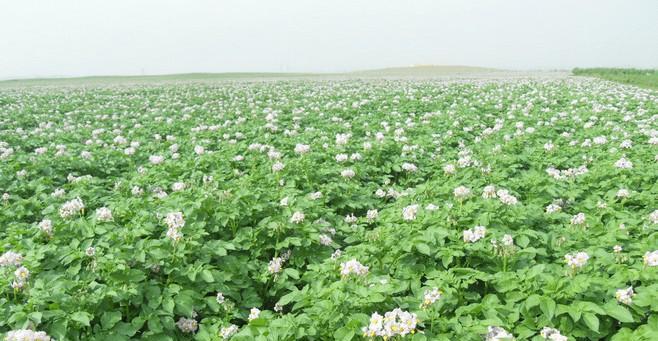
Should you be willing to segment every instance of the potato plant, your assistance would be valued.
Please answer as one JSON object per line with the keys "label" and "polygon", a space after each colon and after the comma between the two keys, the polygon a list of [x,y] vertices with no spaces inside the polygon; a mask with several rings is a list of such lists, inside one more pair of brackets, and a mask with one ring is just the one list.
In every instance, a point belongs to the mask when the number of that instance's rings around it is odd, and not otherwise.
{"label": "potato plant", "polygon": [[189,83],[93,87],[38,87],[0,90],[0,280],[0,333],[7,340],[394,340],[658,340],[658,95],[653,91],[588,79],[493,79],[460,81],[304,81]]}

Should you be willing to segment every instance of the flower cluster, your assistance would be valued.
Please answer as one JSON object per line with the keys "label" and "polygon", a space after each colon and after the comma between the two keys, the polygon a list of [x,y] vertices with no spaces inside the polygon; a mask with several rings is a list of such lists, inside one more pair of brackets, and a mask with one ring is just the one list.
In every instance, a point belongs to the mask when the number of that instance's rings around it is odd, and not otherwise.
{"label": "flower cluster", "polygon": [[614,165],[616,168],[623,169],[632,169],[633,167],[633,163],[629,160],[624,157],[623,157],[616,161]]}
{"label": "flower cluster", "polygon": [[181,317],[177,322],[176,325],[183,333],[194,333],[198,328],[198,322],[194,319],[190,319]]}
{"label": "flower cluster", "polygon": [[475,226],[474,228],[463,231],[463,238],[464,242],[469,243],[473,243],[485,237],[486,231],[486,227],[482,226]]}
{"label": "flower cluster", "polygon": [[570,221],[571,225],[584,225],[586,221],[586,217],[584,213],[581,212],[573,216]]}
{"label": "flower cluster", "polygon": [[297,212],[294,212],[290,220],[291,223],[298,224],[302,223],[304,221],[305,217],[304,213],[300,211],[295,211]]}
{"label": "flower cluster", "polygon": [[518,204],[518,199],[514,196],[510,194],[509,195],[509,191],[504,189],[500,189],[496,193],[499,199],[502,203],[506,205],[511,206]]}
{"label": "flower cluster", "polygon": [[367,211],[366,218],[368,222],[372,222],[376,220],[378,217],[379,213],[377,209],[371,209]]}
{"label": "flower cluster", "polygon": [[655,250],[651,252],[646,252],[643,257],[644,264],[651,267],[655,267],[658,266],[658,250]]}
{"label": "flower cluster", "polygon": [[485,341],[510,341],[515,339],[514,336],[504,329],[500,327],[494,326],[489,326],[488,328],[488,332],[485,337]]}
{"label": "flower cluster", "polygon": [[654,224],[658,224],[658,210],[654,210],[649,216],[649,220]]}
{"label": "flower cluster", "polygon": [[568,338],[560,333],[560,331],[554,328],[546,327],[545,327],[540,331],[540,335],[546,340],[551,341],[568,341]]}
{"label": "flower cluster", "polygon": [[624,289],[618,289],[615,293],[615,297],[618,302],[628,305],[632,304],[632,299],[635,294],[632,286],[629,287]]}
{"label": "flower cluster", "polygon": [[354,170],[350,169],[345,169],[340,172],[340,173],[343,178],[348,178],[348,179],[352,178],[357,175],[356,174]]}
{"label": "flower cluster", "polygon": [[85,206],[81,199],[78,197],[74,199],[66,202],[60,207],[59,213],[62,218],[68,218],[80,213],[84,210]]}
{"label": "flower cluster", "polygon": [[471,191],[468,187],[462,186],[458,186],[460,187],[455,188],[453,192],[453,194],[457,200],[462,200],[466,198],[471,195]]}
{"label": "flower cluster", "polygon": [[332,241],[333,241],[331,237],[325,234],[321,234],[319,237],[320,243],[325,246],[327,246],[331,245]]}
{"label": "flower cluster", "polygon": [[494,250],[498,256],[506,257],[510,255],[514,252],[514,241],[512,236],[508,234],[504,234],[500,241],[494,238],[491,241],[492,247],[493,245]]}
{"label": "flower cluster", "polygon": [[294,152],[301,155],[308,153],[310,150],[310,146],[305,144],[297,144],[294,149]]}
{"label": "flower cluster", "polygon": [[387,339],[398,336],[404,336],[416,333],[416,327],[418,322],[416,314],[412,313],[397,308],[388,312],[387,312],[382,316],[376,312],[371,315],[370,323],[367,327],[363,327],[362,330],[364,336],[369,338],[380,337]]}
{"label": "flower cluster", "polygon": [[402,213],[403,219],[407,221],[411,221],[416,219],[416,217],[419,207],[419,205],[415,204],[413,205],[407,206],[403,208]]}
{"label": "flower cluster", "polygon": [[255,307],[254,307],[250,309],[250,313],[248,317],[249,322],[250,321],[256,319],[260,316],[261,310]]}
{"label": "flower cluster", "polygon": [[482,194],[482,198],[486,199],[490,199],[498,197],[497,196],[497,191],[494,185],[488,185],[484,187]]}
{"label": "flower cluster", "polygon": [[35,331],[26,329],[17,330],[9,331],[6,335],[4,340],[7,341],[52,341],[54,340],[43,331]]}
{"label": "flower cluster", "polygon": [[52,235],[53,233],[53,224],[51,220],[49,219],[43,219],[38,225],[39,229],[44,233],[48,235]]}
{"label": "flower cluster", "polygon": [[23,260],[23,256],[21,254],[11,251],[7,251],[1,255],[0,258],[0,267],[9,266],[20,266]]}
{"label": "flower cluster", "polygon": [[112,213],[110,209],[106,207],[101,207],[96,210],[96,219],[101,222],[113,221],[112,220],[113,218]]}
{"label": "flower cluster", "polygon": [[574,254],[567,254],[564,256],[565,260],[567,263],[567,265],[573,269],[580,268],[584,267],[587,263],[590,257],[586,252],[578,252]]}
{"label": "flower cluster", "polygon": [[10,286],[15,289],[21,289],[27,284],[30,274],[29,270],[23,266],[17,268],[15,272],[14,271],[15,279]]}
{"label": "flower cluster", "polygon": [[557,169],[550,166],[546,171],[548,175],[557,180],[562,180],[571,179],[578,176],[586,174],[589,172],[588,168],[584,165],[574,168],[570,168],[562,170]]}
{"label": "flower cluster", "polygon": [[427,308],[442,297],[442,293],[438,288],[434,288],[431,290],[426,290],[424,293],[423,302],[422,302],[420,307],[423,308]]}
{"label": "flower cluster", "polygon": [[239,329],[237,325],[232,324],[227,327],[222,327],[220,331],[220,335],[222,339],[226,340],[230,339],[233,335],[237,333],[238,329]]}
{"label": "flower cluster", "polygon": [[369,267],[363,265],[355,259],[349,260],[351,261],[344,262],[340,264],[340,272],[341,276],[346,277],[352,275],[360,276],[364,276],[368,273]]}
{"label": "flower cluster", "polygon": [[284,261],[281,257],[275,257],[269,262],[268,266],[268,270],[271,274],[275,274],[279,273],[282,269],[282,268]]}
{"label": "flower cluster", "polygon": [[169,212],[165,217],[164,221],[168,228],[166,235],[170,239],[175,242],[179,241],[183,236],[181,230],[183,226],[184,228],[185,222],[182,212]]}
{"label": "flower cluster", "polygon": [[21,265],[23,260],[23,256],[21,254],[10,251],[7,251],[0,256],[0,267],[4,267],[13,266],[18,268],[14,271],[15,280],[11,283],[11,287],[17,290],[22,288],[26,285],[29,278],[30,274],[29,270],[25,267]]}

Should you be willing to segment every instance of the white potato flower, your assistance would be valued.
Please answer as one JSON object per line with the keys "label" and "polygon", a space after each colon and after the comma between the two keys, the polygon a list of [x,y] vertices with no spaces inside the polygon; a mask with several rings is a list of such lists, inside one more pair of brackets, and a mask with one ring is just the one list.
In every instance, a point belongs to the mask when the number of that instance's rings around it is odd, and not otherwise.
{"label": "white potato flower", "polygon": [[291,223],[298,224],[302,223],[304,221],[305,217],[304,213],[300,211],[295,211],[290,219]]}
{"label": "white potato flower", "polygon": [[368,272],[368,267],[363,265],[355,259],[340,264],[340,272],[341,276],[346,277],[352,275],[361,276],[365,276]]}
{"label": "white potato flower", "polygon": [[6,335],[4,340],[7,341],[55,341],[51,337],[46,334],[46,332],[40,331],[36,331],[24,329],[9,331]]}
{"label": "white potato flower", "polygon": [[574,254],[568,254],[564,256],[567,263],[572,269],[584,267],[587,263],[590,257],[586,252],[578,252]]}
{"label": "white potato flower", "polygon": [[416,219],[416,217],[419,207],[419,205],[415,204],[414,205],[410,205],[403,208],[402,213],[403,219],[406,221],[411,221]]}
{"label": "white potato flower", "polygon": [[655,267],[658,266],[658,250],[654,250],[656,251],[648,252],[648,251],[644,254],[643,258],[644,264],[651,267]]}
{"label": "white potato flower", "polygon": [[485,341],[509,341],[514,340],[514,336],[504,329],[500,327],[494,326],[489,326],[488,328],[488,332],[485,337]]}
{"label": "white potato flower", "polygon": [[454,196],[459,200],[465,199],[466,198],[471,194],[471,190],[468,188],[464,186],[460,186],[456,188],[455,188],[453,192]]}
{"label": "white potato flower", "polygon": [[260,309],[254,307],[250,309],[250,313],[248,317],[249,322],[250,321],[258,318],[259,317],[261,312]]}
{"label": "white potato flower", "polygon": [[12,251],[7,251],[1,255],[0,258],[0,267],[9,266],[19,266],[22,262],[24,257],[20,254]]}
{"label": "white potato flower", "polygon": [[624,289],[620,289],[616,290],[615,297],[618,302],[628,305],[632,304],[632,299],[635,294],[632,286],[629,287]]}
{"label": "white potato flower", "polygon": [[233,335],[237,333],[239,328],[237,325],[232,324],[227,327],[222,327],[220,331],[220,335],[222,339],[226,340],[230,339]]}
{"label": "white potato flower", "polygon": [[540,334],[545,340],[552,341],[567,341],[568,339],[567,337],[562,335],[559,330],[552,328],[548,327],[544,327],[540,332]]}
{"label": "white potato flower", "polygon": [[106,207],[101,207],[96,210],[96,219],[99,221],[103,222],[112,221],[113,219],[112,213],[110,209]]}

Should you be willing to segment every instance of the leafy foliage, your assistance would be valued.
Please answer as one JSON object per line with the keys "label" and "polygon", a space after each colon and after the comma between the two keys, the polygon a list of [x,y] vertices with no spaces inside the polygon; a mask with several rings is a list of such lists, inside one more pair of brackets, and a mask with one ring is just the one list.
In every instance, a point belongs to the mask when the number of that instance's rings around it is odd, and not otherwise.
{"label": "leafy foliage", "polygon": [[[658,248],[658,171],[656,163],[658,96],[649,91],[592,80],[492,80],[451,82],[425,81],[285,81],[254,83],[189,84],[82,88],[29,88],[0,92],[0,187],[6,194],[0,216],[0,253],[19,252],[21,261],[0,266],[0,333],[23,329],[43,330],[56,340],[218,340],[235,331],[232,340],[361,339],[373,313],[402,308],[418,317],[412,340],[480,340],[496,325],[520,339],[541,340],[540,330],[551,326],[570,339],[651,340],[658,338],[658,267],[652,266],[650,253]],[[617,290],[633,287],[629,305],[618,301]],[[21,265],[30,273],[21,281],[15,274]]]}

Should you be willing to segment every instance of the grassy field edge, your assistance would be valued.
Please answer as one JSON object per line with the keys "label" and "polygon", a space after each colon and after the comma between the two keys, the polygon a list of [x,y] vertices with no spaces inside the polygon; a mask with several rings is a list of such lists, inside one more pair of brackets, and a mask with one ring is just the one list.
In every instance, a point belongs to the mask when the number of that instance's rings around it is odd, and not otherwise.
{"label": "grassy field edge", "polygon": [[644,88],[656,90],[658,89],[658,69],[649,69],[603,68],[576,68],[571,71],[575,76],[587,76],[599,78],[624,84],[633,85]]}

